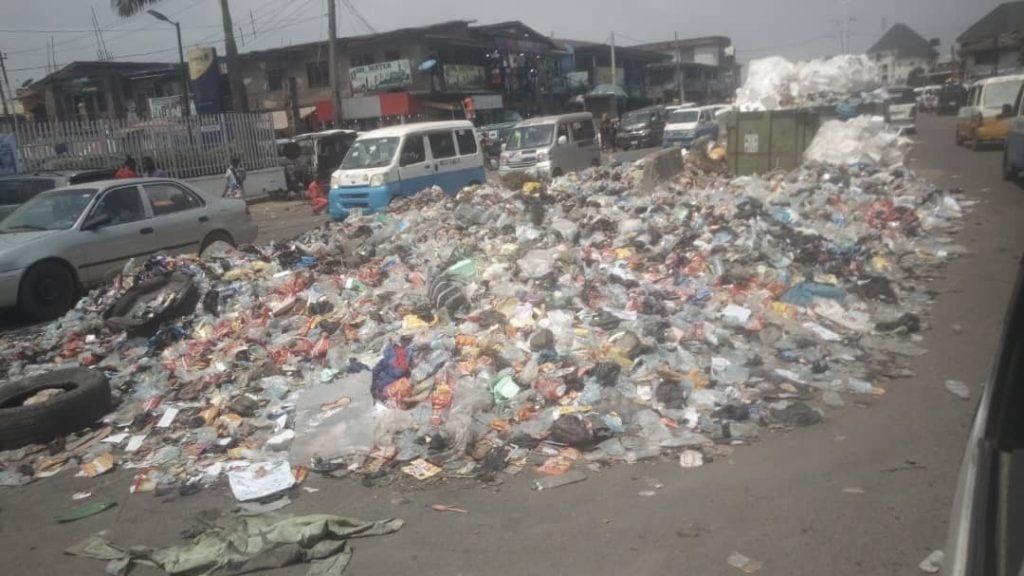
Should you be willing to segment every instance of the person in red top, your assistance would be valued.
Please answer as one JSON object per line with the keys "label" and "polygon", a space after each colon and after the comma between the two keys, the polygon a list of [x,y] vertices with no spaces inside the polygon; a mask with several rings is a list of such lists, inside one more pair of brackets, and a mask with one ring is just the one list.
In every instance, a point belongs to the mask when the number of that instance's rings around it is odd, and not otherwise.
{"label": "person in red top", "polygon": [[321,184],[315,179],[310,183],[308,190],[308,195],[312,208],[314,214],[319,215],[328,207],[328,199]]}
{"label": "person in red top", "polygon": [[135,159],[130,155],[126,157],[123,165],[119,168],[115,174],[116,179],[138,178],[137,165]]}

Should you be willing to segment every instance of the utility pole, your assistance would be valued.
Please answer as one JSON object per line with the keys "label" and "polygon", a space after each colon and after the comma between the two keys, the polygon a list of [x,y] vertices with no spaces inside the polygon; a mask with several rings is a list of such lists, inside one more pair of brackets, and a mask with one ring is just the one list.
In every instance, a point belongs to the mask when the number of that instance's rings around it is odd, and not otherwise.
{"label": "utility pole", "polygon": [[249,109],[238,50],[234,35],[234,28],[232,22],[228,0],[219,0],[222,15],[222,19],[231,98],[234,112],[248,112]]}
{"label": "utility pole", "polygon": [[329,79],[331,91],[333,114],[333,122],[335,129],[341,124],[341,108],[340,95],[338,87],[336,52],[337,30],[336,0],[328,0],[329,35],[328,44],[329,53],[328,57],[329,71]]}
{"label": "utility pole", "polygon": [[611,52],[610,50],[611,72],[611,83],[614,87],[617,85],[617,74],[616,59],[615,38],[615,34],[612,30],[610,38],[610,44]]}
{"label": "utility pole", "polygon": [[681,46],[679,42],[678,32],[674,32],[676,55],[675,74],[679,101],[677,102],[681,105],[685,101],[684,94],[684,77],[683,79],[684,70],[682,66],[682,55]]}

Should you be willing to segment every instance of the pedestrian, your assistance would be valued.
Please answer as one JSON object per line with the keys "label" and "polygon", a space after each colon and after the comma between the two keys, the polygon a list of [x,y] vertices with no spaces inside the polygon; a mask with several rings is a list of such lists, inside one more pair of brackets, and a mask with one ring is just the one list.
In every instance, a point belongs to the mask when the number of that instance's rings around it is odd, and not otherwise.
{"label": "pedestrian", "polygon": [[604,150],[608,150],[610,146],[611,120],[606,112],[602,117],[600,125],[600,132],[602,148]]}
{"label": "pedestrian", "polygon": [[617,137],[619,130],[619,122],[616,118],[615,120],[610,120],[609,136],[611,149],[612,153],[617,151]]}
{"label": "pedestrian", "polygon": [[167,178],[168,176],[167,172],[161,169],[157,168],[154,159],[149,156],[144,156],[142,159],[142,164],[143,176],[149,178]]}
{"label": "pedestrian", "polygon": [[233,198],[244,198],[245,194],[244,189],[244,182],[246,178],[246,170],[240,166],[240,158],[234,157],[230,160],[230,164],[226,173],[226,182],[223,196]]}
{"label": "pedestrian", "polygon": [[311,206],[314,215],[319,215],[328,207],[328,199],[324,191],[323,187],[318,180],[314,179],[310,184],[308,188],[308,195]]}
{"label": "pedestrian", "polygon": [[136,160],[129,154],[120,168],[116,172],[114,177],[118,179],[137,178],[138,176]]}

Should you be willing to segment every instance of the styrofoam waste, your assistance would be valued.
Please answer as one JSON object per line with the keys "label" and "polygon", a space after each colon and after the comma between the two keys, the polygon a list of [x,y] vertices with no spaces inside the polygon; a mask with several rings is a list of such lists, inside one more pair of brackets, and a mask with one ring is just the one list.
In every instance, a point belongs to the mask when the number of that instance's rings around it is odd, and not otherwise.
{"label": "styrofoam waste", "polygon": [[829,120],[823,123],[803,156],[806,161],[838,165],[865,163],[889,167],[903,164],[910,150],[911,142],[886,126],[883,118],[874,116],[858,116],[847,121],[837,120]]}
{"label": "styrofoam waste", "polygon": [[748,68],[747,81],[737,90],[736,105],[742,111],[785,109],[820,103],[828,100],[830,95],[852,95],[876,89],[880,83],[878,66],[865,55],[841,55],[832,58],[798,62],[792,62],[784,58],[775,56],[751,61]]}

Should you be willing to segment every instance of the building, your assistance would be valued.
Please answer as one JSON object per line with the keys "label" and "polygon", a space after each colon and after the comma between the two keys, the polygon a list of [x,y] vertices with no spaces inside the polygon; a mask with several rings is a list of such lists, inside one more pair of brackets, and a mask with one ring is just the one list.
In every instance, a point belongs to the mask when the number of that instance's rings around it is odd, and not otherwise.
{"label": "building", "polygon": [[933,70],[938,54],[933,44],[905,24],[896,23],[865,53],[878,64],[883,83],[890,85],[908,85],[913,78],[920,78]]}
{"label": "building", "polygon": [[[467,114],[483,116],[507,106],[525,107],[555,98],[556,93],[565,90],[553,41],[517,21],[481,26],[471,26],[469,21],[460,20],[338,40],[338,72],[342,122],[363,128],[405,120],[462,118]],[[332,121],[333,115],[327,42],[323,41],[242,54],[243,75],[251,110],[271,111],[275,116],[275,126],[282,129],[296,124],[299,130],[319,128]]]}
{"label": "building", "polygon": [[611,55],[613,47],[609,44],[566,39],[558,39],[558,43],[564,50],[567,63],[563,65],[570,91],[579,94],[584,94],[601,85],[615,84],[622,89],[629,99],[639,102],[646,102],[648,79],[647,66],[667,59],[664,55],[634,47],[615,46],[615,73],[613,82]]}
{"label": "building", "polygon": [[966,79],[975,79],[1022,71],[1022,49],[1024,49],[1024,1],[1001,4],[958,36],[959,53]]}
{"label": "building", "polygon": [[107,119],[120,119],[130,117],[146,118],[151,116],[154,108],[159,109],[158,115],[181,99],[181,69],[178,64],[146,62],[79,61],[73,62],[18,91],[18,97],[27,113],[36,121],[59,121]]}
{"label": "building", "polygon": [[635,45],[630,48],[656,53],[665,57],[663,61],[647,64],[648,79],[647,96],[654,101],[666,103],[674,102],[717,103],[733,98],[739,85],[741,66],[735,61],[735,51],[730,38],[721,35]]}

